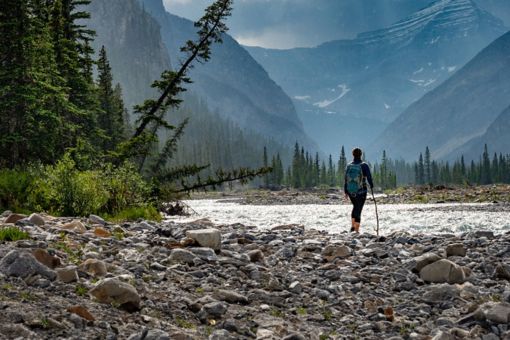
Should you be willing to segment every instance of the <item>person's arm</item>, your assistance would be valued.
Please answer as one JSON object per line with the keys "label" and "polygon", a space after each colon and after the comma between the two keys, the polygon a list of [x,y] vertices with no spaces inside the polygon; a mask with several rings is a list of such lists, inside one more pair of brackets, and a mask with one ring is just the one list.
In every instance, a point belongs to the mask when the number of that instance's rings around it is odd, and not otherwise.
{"label": "person's arm", "polygon": [[370,169],[368,165],[369,164],[363,163],[363,165],[362,167],[364,175],[367,179],[367,181],[371,189],[373,189],[374,186],[372,177]]}

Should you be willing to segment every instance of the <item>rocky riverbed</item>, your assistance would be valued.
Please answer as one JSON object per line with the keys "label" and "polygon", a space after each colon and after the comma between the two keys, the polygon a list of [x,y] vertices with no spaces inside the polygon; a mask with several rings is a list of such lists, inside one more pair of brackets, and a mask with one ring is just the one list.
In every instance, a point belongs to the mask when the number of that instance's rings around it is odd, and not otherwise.
{"label": "rocky riverbed", "polygon": [[4,213],[0,229],[14,226],[28,233],[29,239],[0,243],[0,338],[5,339],[223,339],[398,339],[510,339],[510,233],[495,234],[490,231],[477,231],[461,234],[422,235],[397,232],[378,238],[369,234],[359,235],[310,230],[298,225],[279,226],[268,231],[242,225],[213,225],[208,219],[184,223],[166,222],[158,224],[144,221],[119,225],[109,223],[94,215],[86,219],[58,218],[36,214],[26,216]]}

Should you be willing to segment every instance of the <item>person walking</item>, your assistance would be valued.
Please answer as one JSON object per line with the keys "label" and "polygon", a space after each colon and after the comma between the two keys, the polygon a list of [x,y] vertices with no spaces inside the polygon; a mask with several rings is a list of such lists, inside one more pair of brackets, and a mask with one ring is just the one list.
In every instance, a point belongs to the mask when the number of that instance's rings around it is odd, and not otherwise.
{"label": "person walking", "polygon": [[361,160],[363,152],[360,148],[354,148],[352,152],[353,157],[353,161],[347,165],[345,172],[344,194],[349,198],[353,205],[351,216],[351,232],[359,233],[361,220],[361,214],[367,197],[368,189],[367,185],[369,185],[372,190],[373,188],[373,182],[369,166]]}

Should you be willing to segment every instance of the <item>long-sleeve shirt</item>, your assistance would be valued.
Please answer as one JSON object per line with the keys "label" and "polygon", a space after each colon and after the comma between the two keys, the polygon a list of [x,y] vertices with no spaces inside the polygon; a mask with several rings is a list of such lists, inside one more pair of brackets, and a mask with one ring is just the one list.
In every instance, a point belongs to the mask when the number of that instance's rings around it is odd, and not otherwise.
{"label": "long-sleeve shirt", "polygon": [[[355,159],[351,162],[354,164],[361,164],[361,167],[363,175],[363,190],[359,193],[363,193],[367,192],[367,182],[371,189],[374,187],[371,172],[369,166],[361,160],[359,159]],[[345,177],[344,186],[344,193],[348,195],[347,186],[347,176],[343,176]]]}

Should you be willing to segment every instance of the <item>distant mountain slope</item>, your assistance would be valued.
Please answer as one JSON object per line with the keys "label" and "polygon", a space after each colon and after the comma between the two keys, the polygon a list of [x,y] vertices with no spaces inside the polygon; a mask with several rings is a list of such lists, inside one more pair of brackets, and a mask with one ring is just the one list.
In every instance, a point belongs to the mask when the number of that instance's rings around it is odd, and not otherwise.
{"label": "distant mountain slope", "polygon": [[[303,48],[288,50],[272,50],[257,48],[247,48],[254,57],[299,105],[299,113],[307,129],[316,131],[330,131],[331,136],[320,135],[324,139],[330,139],[330,145],[320,145],[325,148],[338,147],[333,141],[340,141],[353,130],[360,130],[363,126],[362,120],[370,119],[377,128],[382,129],[412,103],[449,77],[488,44],[506,31],[501,21],[478,7],[472,0],[440,0],[387,28],[361,34],[355,40],[342,40],[329,42],[314,48]],[[360,123],[345,124],[346,117],[360,119]],[[364,142],[367,136],[362,136],[357,142]]]}
{"label": "distant mountain slope", "polygon": [[[266,71],[230,36],[226,35],[223,44],[214,46],[211,61],[203,65],[198,65],[191,71],[191,77],[194,82],[190,87],[196,94],[205,100],[211,110],[215,110],[225,117],[233,121],[241,126],[275,138],[281,142],[289,144],[298,141],[309,147],[316,149],[313,143],[306,135],[291,99],[283,91],[268,75]],[[195,37],[196,29],[191,21],[173,15],[165,11],[162,0],[140,0],[160,25],[163,39],[173,61],[177,61],[182,58],[179,48],[188,40]]]}
{"label": "distant mountain slope", "polygon": [[163,71],[170,68],[170,58],[161,38],[159,25],[142,7],[136,0],[95,0],[85,9],[91,13],[91,20],[86,21],[88,26],[96,31],[97,35],[93,45],[97,52],[104,45],[111,63],[115,81],[122,84],[127,107],[131,109],[135,105],[150,97],[154,92],[150,86],[154,80],[158,79]]}
{"label": "distant mountain slope", "polygon": [[[384,149],[388,150],[393,157],[401,156],[407,159],[415,159],[418,152],[426,146],[430,147],[434,158],[455,157],[454,151],[474,138],[482,136],[487,132],[487,137],[491,139],[498,137],[508,141],[509,137],[500,133],[489,136],[494,131],[499,131],[497,124],[487,131],[501,112],[510,105],[510,31],[492,43],[465,66],[445,82],[413,104],[395,120],[373,144],[371,148],[374,152],[379,152]],[[505,120],[508,116],[504,114],[500,120]]]}
{"label": "distant mountain slope", "polygon": [[501,113],[498,117],[487,129],[485,133],[481,136],[473,139],[451,153],[448,158],[452,159],[461,155],[463,155],[467,161],[473,160],[477,160],[483,152],[485,143],[488,145],[490,153],[502,153],[503,155],[510,154],[510,106]]}

